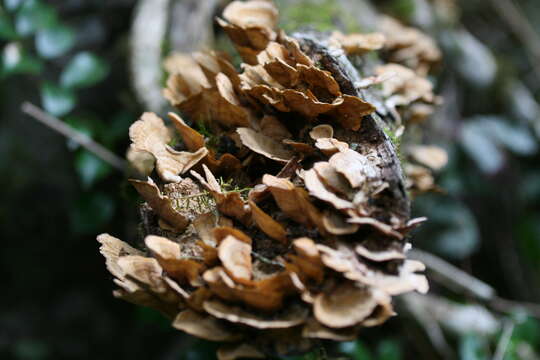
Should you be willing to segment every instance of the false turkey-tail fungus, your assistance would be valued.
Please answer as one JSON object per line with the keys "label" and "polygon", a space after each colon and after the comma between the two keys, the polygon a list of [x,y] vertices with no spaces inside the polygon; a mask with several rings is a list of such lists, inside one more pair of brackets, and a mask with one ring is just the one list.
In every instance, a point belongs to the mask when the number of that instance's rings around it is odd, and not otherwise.
{"label": "false turkey-tail fungus", "polygon": [[[253,358],[309,352],[319,338],[340,341],[354,339],[364,328],[378,326],[394,315],[392,296],[412,291],[424,293],[429,289],[422,262],[407,259],[408,232],[423,220],[410,218],[410,190],[429,190],[433,185],[431,172],[445,164],[445,153],[429,145],[402,146],[398,157],[397,142],[404,125],[425,120],[438,100],[424,75],[438,53],[435,45],[418,32],[389,34],[401,25],[384,18],[385,34],[327,34],[309,31],[288,35],[276,28],[278,13],[272,1],[252,0],[231,2],[217,21],[230,38],[243,61],[238,72],[224,53],[210,52],[171,55],[164,63],[169,75],[163,94],[183,117],[170,112],[170,127],[156,114],[146,113],[130,127],[131,146],[127,157],[146,177],[130,181],[146,202],[141,206],[143,249],[137,249],[106,233],[98,236],[104,258],[117,286],[113,295],[136,304],[155,308],[171,319],[173,327],[200,338],[224,343],[218,352],[219,359]],[[363,55],[381,49],[384,58],[400,58],[401,64],[367,61]],[[406,179],[401,164],[404,155],[411,158],[403,168],[412,175]],[[386,38],[391,38],[391,46],[385,47]]]}

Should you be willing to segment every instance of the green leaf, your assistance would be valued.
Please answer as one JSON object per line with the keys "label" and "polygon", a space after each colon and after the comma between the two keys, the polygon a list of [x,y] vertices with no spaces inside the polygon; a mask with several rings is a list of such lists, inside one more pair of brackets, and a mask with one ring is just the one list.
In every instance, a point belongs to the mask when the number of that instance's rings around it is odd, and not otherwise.
{"label": "green leaf", "polygon": [[360,341],[356,341],[356,346],[354,354],[354,360],[372,360],[373,358],[368,348],[364,343]]}
{"label": "green leaf", "polygon": [[486,134],[485,127],[480,122],[474,121],[469,121],[464,124],[461,130],[460,138],[462,146],[469,156],[473,159],[480,170],[485,173],[490,174],[495,173],[501,169],[505,160],[504,155],[499,148],[497,143],[493,138]]}
{"label": "green leaf", "polygon": [[395,0],[391,2],[390,7],[390,12],[394,14],[396,14],[401,18],[410,19],[412,18],[414,14],[416,9],[416,5],[414,0]]}
{"label": "green leaf", "polygon": [[536,100],[532,92],[526,87],[524,83],[514,80],[504,87],[505,97],[513,117],[517,119],[524,119],[531,124],[531,126],[535,129],[537,137],[540,137],[540,106]]}
{"label": "green leaf", "polygon": [[115,204],[112,198],[108,195],[104,193],[95,191],[90,193],[85,194],[79,198],[77,204],[72,209],[74,210],[70,214],[70,224],[73,232],[77,234],[92,234],[98,231],[106,225],[111,219],[115,211]]}
{"label": "green leaf", "polygon": [[40,60],[30,55],[25,54],[18,43],[8,43],[2,53],[2,63],[1,61],[2,76],[17,74],[38,74],[41,72],[43,65]]}
{"label": "green leaf", "polygon": [[334,19],[340,16],[340,5],[332,0],[323,0],[319,1],[309,0],[302,0],[291,3],[292,2],[282,1],[278,1],[278,7],[280,7],[285,15],[282,18],[288,19],[280,24],[285,30],[295,30],[303,26],[309,26],[320,31],[327,31],[335,28]]}
{"label": "green leaf", "polygon": [[377,348],[378,360],[399,360],[403,358],[402,353],[400,345],[398,341],[390,339],[384,339],[378,344]]}
{"label": "green leaf", "polygon": [[352,357],[353,354],[356,348],[356,344],[355,341],[349,341],[347,342],[342,342],[338,344],[338,348],[340,352],[351,357]]}
{"label": "green leaf", "polygon": [[58,25],[47,28],[38,31],[35,38],[35,43],[38,54],[45,58],[54,58],[62,55],[71,49],[74,43],[75,36],[72,29],[63,25]]}
{"label": "green leaf", "polygon": [[25,1],[23,0],[4,0],[4,2],[5,8],[11,11],[15,10]]}
{"label": "green leaf", "polygon": [[170,324],[164,316],[158,311],[154,309],[147,307],[135,307],[135,316],[137,324],[147,325],[145,324],[156,325],[161,330],[166,331],[170,329]]}
{"label": "green leaf", "polygon": [[516,325],[513,332],[512,337],[515,340],[519,340],[524,341],[528,343],[533,346],[538,347],[540,344],[540,322],[537,320],[524,314],[522,314],[520,321]]}
{"label": "green leaf", "polygon": [[15,22],[15,29],[20,36],[27,36],[34,33],[38,30],[50,27],[56,22],[57,18],[55,10],[49,5],[44,4],[37,0],[26,0],[17,14]]}
{"label": "green leaf", "polygon": [[494,56],[490,49],[478,39],[465,29],[451,31],[445,31],[441,32],[441,44],[447,51],[453,59],[452,62],[456,68],[457,73],[468,83],[478,88],[484,88],[492,84],[497,74],[497,64]]}
{"label": "green leaf", "polygon": [[536,140],[527,127],[514,125],[503,118],[495,117],[488,117],[484,122],[490,132],[491,136],[508,149],[516,154],[524,156],[536,154],[538,147]]}
{"label": "green leaf", "polygon": [[24,339],[16,341],[13,345],[12,351],[16,359],[25,360],[39,360],[48,358],[50,351],[49,346],[45,342],[38,340]]}
{"label": "green leaf", "polygon": [[538,150],[538,144],[528,128],[524,126],[513,125],[509,120],[503,117],[494,115],[479,115],[467,119],[461,131],[461,141],[464,148],[481,170],[489,174],[497,172],[501,168],[504,163],[504,156],[500,148],[505,148],[519,155],[525,156],[535,154]]}
{"label": "green leaf", "polygon": [[75,107],[76,101],[76,97],[70,90],[61,88],[55,85],[49,83],[45,83],[42,87],[41,91],[42,103],[46,111],[55,116],[59,117],[68,114]]}
{"label": "green leaf", "polygon": [[460,360],[487,360],[491,358],[488,356],[487,345],[486,340],[476,335],[469,334],[464,336],[460,339],[459,348]]}
{"label": "green leaf", "polygon": [[78,115],[75,116],[72,115],[65,117],[64,122],[65,122],[75,129],[84,134],[91,137],[96,134],[96,127],[94,122],[99,121],[97,117],[86,115],[82,116]]}
{"label": "green leaf", "polygon": [[109,69],[106,63],[100,57],[88,52],[82,52],[75,55],[75,56],[66,67],[61,75],[61,84],[67,88],[79,88],[91,86],[101,81],[107,76]]}
{"label": "green leaf", "polygon": [[[521,219],[517,232],[520,248],[520,252],[523,257],[537,269],[540,269],[540,217],[537,213]],[[540,275],[540,271],[537,270],[537,274]]]}
{"label": "green leaf", "polygon": [[111,118],[107,119],[107,127],[103,131],[98,134],[103,143],[110,146],[113,146],[120,141],[123,141],[128,130],[130,126],[133,122],[133,119],[136,115],[128,111],[123,110],[111,116]]}
{"label": "green leaf", "polygon": [[100,159],[93,154],[85,150],[83,150],[76,155],[75,160],[75,168],[81,180],[83,188],[88,189],[92,187],[95,183],[104,178],[111,173],[112,169],[109,164]]}
{"label": "green leaf", "polygon": [[417,235],[418,239],[427,240],[425,244],[423,244],[425,248],[436,253],[452,259],[461,260],[471,256],[478,248],[480,241],[479,231],[473,214],[463,203],[456,199],[446,196],[431,194],[427,194],[416,199],[414,204],[415,210],[418,214],[429,214],[430,221],[419,229]]}
{"label": "green leaf", "polygon": [[[520,194],[521,199],[523,203],[532,205],[540,202],[540,170],[534,170],[526,173],[522,175],[520,184],[518,187]],[[539,243],[540,246],[540,240]]]}
{"label": "green leaf", "polygon": [[0,7],[0,39],[7,40],[12,40],[17,38],[17,34],[8,15]]}
{"label": "green leaf", "polygon": [[218,347],[217,343],[204,340],[196,339],[192,343],[182,354],[179,358],[179,360],[206,360],[215,359],[216,357],[215,353],[216,353]]}

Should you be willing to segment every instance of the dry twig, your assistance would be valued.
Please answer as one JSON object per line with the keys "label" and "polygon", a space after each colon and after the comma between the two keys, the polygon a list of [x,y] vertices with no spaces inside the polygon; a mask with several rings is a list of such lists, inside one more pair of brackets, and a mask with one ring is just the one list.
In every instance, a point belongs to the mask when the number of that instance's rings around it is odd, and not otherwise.
{"label": "dry twig", "polygon": [[457,292],[462,292],[470,295],[484,302],[492,309],[499,312],[508,313],[520,309],[525,310],[529,315],[540,319],[540,304],[515,301],[501,298],[497,295],[495,289],[481,280],[474,277],[453,265],[434,255],[417,249],[409,251],[410,258],[422,261],[433,274],[433,279],[441,285]]}
{"label": "dry twig", "polygon": [[31,117],[79,144],[81,146],[118,170],[123,171],[126,169],[126,162],[100,144],[94,141],[86,135],[74,129],[65,123],[53,116],[45,112],[38,107],[28,102],[24,102],[22,105],[21,110],[25,113],[31,116]]}

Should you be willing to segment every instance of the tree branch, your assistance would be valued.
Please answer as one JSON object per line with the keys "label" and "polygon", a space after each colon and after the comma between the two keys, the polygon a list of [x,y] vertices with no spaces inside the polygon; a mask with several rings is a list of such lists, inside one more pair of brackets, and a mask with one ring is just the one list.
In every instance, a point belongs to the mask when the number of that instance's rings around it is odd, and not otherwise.
{"label": "tree branch", "polygon": [[493,7],[503,21],[505,21],[512,31],[522,43],[530,60],[532,68],[538,77],[540,77],[540,35],[539,35],[518,6],[511,0],[490,0]]}
{"label": "tree branch", "polygon": [[431,277],[439,284],[456,292],[461,292],[469,294],[482,301],[492,309],[499,312],[508,313],[512,312],[518,309],[523,309],[531,316],[540,319],[540,304],[530,303],[510,300],[499,297],[494,288],[442,259],[432,254],[416,249],[412,249],[408,254],[411,259],[415,259],[424,263],[428,269],[435,276]]}
{"label": "tree branch", "polygon": [[434,276],[433,278],[442,284],[458,292],[466,292],[475,297],[485,301],[493,300],[497,292],[489,285],[474,277],[451,264],[429,253],[417,249],[413,249],[408,253],[410,258],[418,260],[424,263],[429,270],[433,272]]}
{"label": "tree branch", "polygon": [[24,102],[21,107],[22,112],[23,112],[52,129],[58,132],[68,138],[74,141],[104,161],[120,171],[124,171],[126,168],[126,162],[100,144],[94,141],[86,135],[74,129],[65,123],[40,109],[40,108],[28,102]]}

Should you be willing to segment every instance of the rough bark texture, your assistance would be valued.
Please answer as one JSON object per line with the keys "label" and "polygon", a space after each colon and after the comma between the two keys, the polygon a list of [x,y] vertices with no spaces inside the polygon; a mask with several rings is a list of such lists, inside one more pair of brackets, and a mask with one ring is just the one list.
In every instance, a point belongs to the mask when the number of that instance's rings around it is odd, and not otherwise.
{"label": "rough bark texture", "polygon": [[331,72],[345,94],[356,96],[367,100],[376,106],[377,112],[364,117],[361,129],[357,132],[341,129],[336,132],[336,138],[351,144],[357,144],[356,151],[364,155],[376,153],[378,159],[377,164],[371,167],[377,171],[379,180],[386,182],[390,185],[384,192],[384,196],[380,196],[376,201],[380,211],[375,215],[382,220],[388,221],[393,214],[402,224],[406,223],[410,216],[410,202],[406,191],[400,162],[394,145],[383,129],[393,128],[391,112],[386,109],[381,100],[376,87],[372,87],[367,90],[356,87],[361,78],[360,72],[369,64],[358,62],[359,70],[355,67],[343,52],[330,48],[326,40],[327,36],[323,33],[313,32],[297,32],[292,35],[300,42],[303,51],[307,54],[324,69]]}

